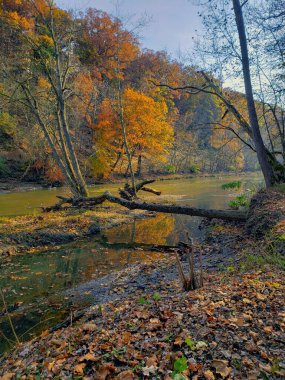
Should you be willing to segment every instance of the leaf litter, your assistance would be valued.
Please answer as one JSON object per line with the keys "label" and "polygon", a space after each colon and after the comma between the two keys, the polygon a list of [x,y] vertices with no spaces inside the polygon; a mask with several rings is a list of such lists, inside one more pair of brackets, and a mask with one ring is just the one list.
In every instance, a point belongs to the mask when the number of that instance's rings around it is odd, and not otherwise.
{"label": "leaf litter", "polygon": [[111,301],[99,307],[90,308],[83,318],[72,326],[50,333],[44,332],[40,337],[22,345],[1,360],[0,379],[83,379],[87,380],[136,379],[207,379],[285,379],[284,341],[285,337],[284,280],[281,271],[270,270],[244,274],[230,273],[223,274],[214,272],[205,274],[206,284],[204,288],[189,292],[182,292],[180,283],[175,280],[170,283],[160,282],[150,285],[148,289],[138,290],[127,298]]}

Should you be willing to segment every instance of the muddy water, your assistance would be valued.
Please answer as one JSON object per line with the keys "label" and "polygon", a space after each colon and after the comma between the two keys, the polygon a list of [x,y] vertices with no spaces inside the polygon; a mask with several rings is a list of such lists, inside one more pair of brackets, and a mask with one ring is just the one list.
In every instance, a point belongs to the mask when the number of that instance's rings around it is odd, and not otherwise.
{"label": "muddy water", "polygon": [[[10,312],[17,335],[23,340],[28,339],[64,319],[74,310],[91,304],[95,296],[87,292],[75,301],[69,296],[64,291],[86,282],[124,268],[135,263],[157,261],[164,254],[150,249],[148,245],[174,245],[179,241],[185,238],[186,231],[196,239],[202,238],[202,232],[199,228],[201,219],[197,217],[164,215],[160,214],[153,218],[135,221],[131,224],[118,227],[106,231],[96,238],[69,244],[52,251],[42,252],[34,255],[14,257],[0,266],[0,285],[5,296],[5,300]],[[236,191],[223,191],[220,184],[234,180],[241,179],[244,187],[238,193],[253,186],[261,186],[260,176],[252,175],[240,178],[205,178],[157,182],[155,187],[162,192],[162,199],[203,208],[225,208],[230,199],[238,195]],[[9,217],[18,215],[39,213],[39,206],[51,204],[56,201],[56,195],[66,193],[64,189],[59,190],[46,190],[18,193],[0,194],[0,214]],[[9,348],[13,343],[14,338],[7,317],[1,315],[4,301],[0,300],[0,353]],[[108,189],[114,193],[119,186],[117,185],[99,186],[90,190],[92,195],[99,194]],[[147,197],[150,201],[153,197]]]}

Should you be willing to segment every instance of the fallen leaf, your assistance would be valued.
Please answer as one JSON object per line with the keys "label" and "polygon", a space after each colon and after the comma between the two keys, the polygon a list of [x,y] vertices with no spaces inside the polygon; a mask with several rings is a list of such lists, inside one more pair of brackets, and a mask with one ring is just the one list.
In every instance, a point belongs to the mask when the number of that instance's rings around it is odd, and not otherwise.
{"label": "fallen leaf", "polygon": [[146,366],[149,367],[153,366],[157,366],[158,359],[157,358],[154,354],[153,356],[146,359]]}
{"label": "fallen leaf", "polygon": [[15,375],[15,373],[9,372],[5,373],[1,378],[0,376],[0,380],[11,380]]}
{"label": "fallen leaf", "polygon": [[207,343],[203,341],[198,341],[196,344],[196,348],[197,350],[202,349],[207,347]]}
{"label": "fallen leaf", "polygon": [[83,373],[83,369],[84,369],[86,365],[85,363],[81,363],[79,364],[74,367],[74,368],[73,372],[77,374],[82,375]]}
{"label": "fallen leaf", "polygon": [[158,368],[158,367],[151,365],[153,366],[147,367],[143,367],[142,370],[144,376],[150,376],[151,374],[155,374]]}
{"label": "fallen leaf", "polygon": [[96,374],[96,377],[94,377],[98,380],[104,380],[106,379],[108,375],[110,375],[115,372],[116,368],[110,363],[106,363],[108,364],[105,364],[101,367],[99,369]]}
{"label": "fallen leaf", "polygon": [[215,359],[212,363],[213,367],[215,368],[217,373],[221,375],[223,378],[228,377],[232,370],[232,368],[228,367],[228,362],[227,360]]}
{"label": "fallen leaf", "polygon": [[86,323],[81,326],[81,327],[83,331],[93,332],[94,331],[98,328],[97,327],[94,323]]}
{"label": "fallen leaf", "polygon": [[263,329],[265,333],[269,334],[273,332],[273,327],[271,326],[265,326],[267,327],[263,327],[265,328]]}
{"label": "fallen leaf", "polygon": [[264,371],[268,373],[271,373],[272,372],[272,368],[270,364],[265,364],[259,363],[259,368]]}
{"label": "fallen leaf", "polygon": [[79,358],[79,362],[88,361],[96,361],[96,357],[93,354],[89,353]]}
{"label": "fallen leaf", "polygon": [[125,370],[127,371],[121,372],[118,376],[117,375],[115,379],[120,380],[131,380],[135,379],[135,377],[134,373],[130,370]]}
{"label": "fallen leaf", "polygon": [[208,370],[206,370],[203,374],[206,380],[215,380],[215,377],[212,371]]}

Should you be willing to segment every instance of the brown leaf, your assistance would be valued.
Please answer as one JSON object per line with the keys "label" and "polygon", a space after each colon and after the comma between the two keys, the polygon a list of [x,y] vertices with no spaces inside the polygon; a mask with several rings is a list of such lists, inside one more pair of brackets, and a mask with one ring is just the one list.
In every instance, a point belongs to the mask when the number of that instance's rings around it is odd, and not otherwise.
{"label": "brown leaf", "polygon": [[0,380],[11,380],[15,375],[15,373],[9,372],[5,373],[1,378],[0,376]]}
{"label": "brown leaf", "polygon": [[108,377],[107,376],[115,372],[116,370],[116,368],[111,363],[107,363],[100,367],[96,374],[96,377],[94,377],[98,380],[104,380]]}
{"label": "brown leaf", "polygon": [[257,380],[258,378],[258,372],[252,371],[254,372],[248,372],[247,377],[248,380]]}
{"label": "brown leaf", "polygon": [[231,373],[232,369],[233,368],[228,367],[228,361],[226,360],[215,359],[212,363],[213,367],[215,368],[217,373],[219,374],[224,378],[226,378]]}
{"label": "brown leaf", "polygon": [[272,369],[271,365],[269,364],[267,364],[259,363],[259,368],[264,371],[268,373],[271,373]]}
{"label": "brown leaf", "polygon": [[263,327],[265,328],[263,329],[265,333],[270,334],[273,332],[273,327],[271,326],[265,326],[267,327]]}
{"label": "brown leaf", "polygon": [[85,363],[81,363],[79,364],[74,367],[74,368],[73,372],[77,374],[82,375],[83,373],[83,369],[84,369],[86,365]]}
{"label": "brown leaf", "polygon": [[126,331],[122,333],[122,341],[126,346],[131,340],[132,336],[133,335],[129,332]]}
{"label": "brown leaf", "polygon": [[98,360],[93,354],[89,353],[87,353],[87,354],[79,358],[79,362],[88,361],[94,361]]}
{"label": "brown leaf", "polygon": [[215,380],[215,377],[212,371],[208,370],[206,370],[203,374],[206,380]]}
{"label": "brown leaf", "polygon": [[153,356],[146,359],[146,366],[149,367],[153,366],[157,366],[158,359],[157,359],[156,355],[153,355]]}
{"label": "brown leaf", "polygon": [[127,371],[121,372],[118,376],[117,375],[115,379],[120,380],[134,380],[135,378],[135,377],[134,373],[130,370],[125,370]]}
{"label": "brown leaf", "polygon": [[82,330],[86,331],[91,332],[95,331],[97,328],[97,326],[93,323],[86,323],[81,326]]}
{"label": "brown leaf", "polygon": [[56,339],[51,339],[50,342],[50,344],[58,346],[58,347],[62,345],[60,344],[64,343],[60,340]]}

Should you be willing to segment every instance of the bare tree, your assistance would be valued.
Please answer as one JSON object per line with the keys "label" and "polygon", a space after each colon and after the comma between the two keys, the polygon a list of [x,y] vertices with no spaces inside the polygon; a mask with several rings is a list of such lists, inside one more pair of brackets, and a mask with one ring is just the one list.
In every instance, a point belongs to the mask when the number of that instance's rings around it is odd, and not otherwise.
{"label": "bare tree", "polygon": [[253,139],[257,155],[264,177],[267,188],[274,184],[276,180],[273,167],[269,162],[267,156],[265,146],[261,135],[258,118],[256,110],[253,92],[250,68],[248,49],[247,39],[242,8],[240,0],[232,0],[235,17],[236,25],[237,27],[240,45],[243,76],[246,95],[247,103],[248,113],[253,134]]}

